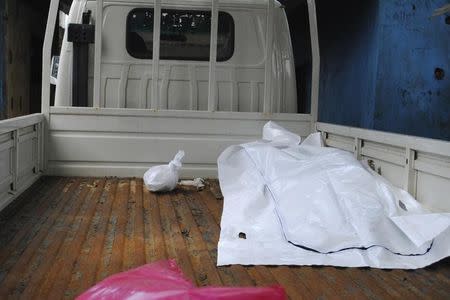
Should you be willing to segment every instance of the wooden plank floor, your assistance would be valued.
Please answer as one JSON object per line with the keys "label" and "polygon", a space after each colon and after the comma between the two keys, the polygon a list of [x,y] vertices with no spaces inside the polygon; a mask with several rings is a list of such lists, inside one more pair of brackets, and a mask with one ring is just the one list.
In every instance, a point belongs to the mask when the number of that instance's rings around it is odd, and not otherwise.
{"label": "wooden plank floor", "polygon": [[220,231],[219,227],[223,200],[216,182],[212,181],[210,187],[201,192],[188,189],[179,189],[173,193],[157,195],[147,192],[141,179],[89,178],[71,178],[45,177],[36,183],[0,215],[0,299],[16,298],[29,299],[50,299],[73,298],[100,280],[112,274],[162,259],[175,258],[187,276],[199,286],[254,286],[282,284],[291,299],[317,299],[338,298],[361,299],[399,298],[410,299],[424,298],[435,299],[450,299],[450,261],[446,260],[425,269],[416,271],[393,270],[389,271],[364,268],[302,267],[246,267],[240,266],[216,267],[217,245]]}

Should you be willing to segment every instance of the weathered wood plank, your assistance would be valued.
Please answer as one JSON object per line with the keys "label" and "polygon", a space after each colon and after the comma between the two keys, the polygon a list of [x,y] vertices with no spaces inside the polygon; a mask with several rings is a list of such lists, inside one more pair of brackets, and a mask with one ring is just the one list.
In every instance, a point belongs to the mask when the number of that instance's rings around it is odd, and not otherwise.
{"label": "weathered wood plank", "polygon": [[41,178],[14,201],[0,212],[0,241],[4,243],[9,243],[9,237],[14,237],[17,232],[22,229],[24,224],[35,216],[36,209],[44,204],[48,205],[48,201],[42,196],[47,194],[51,188],[55,188],[55,180],[62,180],[62,178],[52,177],[47,180],[41,177]]}
{"label": "weathered wood plank", "polygon": [[142,184],[142,180],[132,179],[130,186],[130,196],[128,202],[128,219],[126,227],[125,235],[124,258],[123,256],[124,264],[124,270],[128,270],[145,264],[144,232],[144,224],[142,210],[143,212]]}
{"label": "weathered wood plank", "polygon": [[[58,203],[55,209],[51,211],[45,222],[40,227],[38,233],[33,239],[15,265],[10,271],[2,284],[2,291],[7,296],[12,296],[20,294],[27,288],[33,288],[32,284],[29,284],[30,279],[34,279],[34,281],[40,280],[50,266],[51,261],[48,261],[46,257],[54,255],[58,249],[54,242],[58,241],[54,236],[53,232],[58,232],[61,237],[63,233],[61,229],[64,225],[65,217],[70,213],[72,209],[77,209],[79,205],[73,204],[78,201],[70,201],[79,197],[83,187],[80,179],[75,179],[65,186],[63,191],[59,196]],[[38,286],[33,287],[36,291]]]}
{"label": "weathered wood plank", "polygon": [[186,202],[185,196],[180,193],[172,197],[173,206],[174,206],[177,218],[182,235],[186,243],[193,268],[195,273],[196,281],[199,286],[209,286],[211,285],[216,286],[223,285],[215,265],[217,263],[210,257],[208,249],[204,242],[200,232],[195,222],[190,209]]}
{"label": "weathered wood plank", "polygon": [[[36,194],[40,191],[49,187],[53,186],[51,179],[45,179],[42,177],[30,187],[20,195],[8,206],[1,211],[0,212],[0,239],[4,235],[7,228],[9,226],[16,223],[18,220],[19,215],[27,215],[31,208],[33,208],[37,206],[39,202],[44,202],[45,198],[40,197]],[[56,177],[53,177],[54,180]]]}
{"label": "weathered wood plank", "polygon": [[[394,289],[404,297],[421,298],[432,297],[439,300],[439,296],[434,291],[430,291],[427,293],[419,287],[422,283],[421,280],[417,280],[415,285],[408,284],[405,280],[405,271],[401,270],[370,270],[368,273],[382,282],[383,286],[388,287]],[[434,284],[435,289],[440,286],[438,284]],[[435,280],[432,278],[428,278],[428,280]]]}
{"label": "weathered wood plank", "polygon": [[311,297],[315,299],[325,298],[332,298],[335,294],[335,290],[339,288],[335,281],[331,281],[326,277],[321,274],[316,268],[310,267],[304,266],[306,267],[292,267],[290,268],[293,273],[297,275],[298,278],[308,290]]}
{"label": "weathered wood plank", "polygon": [[168,258],[167,257],[166,247],[162,230],[161,216],[160,211],[158,200],[156,194],[150,193],[143,185],[143,197],[144,195],[143,204],[144,223],[145,247],[145,252],[146,262],[149,263],[161,260]]}
{"label": "weathered wood plank", "polygon": [[[219,233],[220,231],[221,213],[223,208],[223,204],[222,197],[218,196],[217,193],[221,194],[220,190],[215,192],[210,190],[206,190],[201,192],[196,195],[196,199],[204,204],[208,209],[218,227]],[[257,285],[270,285],[279,284],[274,277],[266,267],[262,266],[256,266],[252,267],[246,267],[245,269],[253,283]],[[218,268],[222,271],[223,276],[229,277],[230,272],[228,269],[229,267]],[[213,180],[214,181],[209,181],[210,185],[219,188],[217,181]],[[237,269],[240,274],[243,271],[241,266],[230,266],[232,268]],[[212,251],[214,251],[214,261],[217,261],[216,253],[217,249],[213,247]],[[229,283],[230,284],[236,280],[232,279]],[[218,236],[217,241],[218,243]]]}
{"label": "weathered wood plank", "polygon": [[349,270],[344,270],[353,281],[355,281],[360,288],[365,291],[369,298],[373,299],[377,299],[381,294],[386,299],[394,299],[399,297],[399,294],[386,289],[386,288],[377,281],[370,278],[365,272],[371,269],[363,268],[354,268]]}
{"label": "weathered wood plank", "polygon": [[75,264],[72,274],[71,279],[64,296],[71,299],[78,295],[95,283],[96,274],[104,245],[107,227],[111,212],[118,180],[114,179],[108,179],[104,187],[101,195],[99,199],[96,213],[92,219],[89,230],[87,234],[87,238],[83,245],[79,256]]}
{"label": "weathered wood plank", "polygon": [[109,221],[105,244],[101,258],[100,266],[96,280],[97,282],[102,280],[106,277],[122,271],[123,265],[124,236],[126,227],[128,210],[127,207],[129,192],[129,181],[125,179],[120,179],[117,185],[114,202]]}
{"label": "weathered wood plank", "polygon": [[[70,248],[69,241],[74,239],[74,235],[78,229],[77,217],[80,211],[83,211],[85,205],[89,197],[88,196],[91,190],[90,186],[94,180],[83,180],[70,202],[66,206],[56,223],[54,224],[37,252],[39,255],[35,257],[33,261],[37,265],[37,269],[32,272],[30,280],[27,287],[22,294],[21,297],[28,299],[34,296],[41,299],[46,299],[52,287],[53,282],[63,271],[61,267],[63,264],[63,260]],[[59,268],[53,268],[59,264]]]}
{"label": "weathered wood plank", "polygon": [[169,258],[174,258],[177,262],[185,274],[187,278],[194,282],[195,282],[195,276],[194,271],[190,262],[189,255],[177,221],[175,212],[171,200],[171,195],[167,194],[158,195],[158,200],[161,216],[161,224],[167,252]]}
{"label": "weathered wood plank", "polygon": [[210,186],[209,190],[213,195],[216,200],[223,200],[224,198],[221,191],[220,186],[217,180],[209,180],[208,182]]}
{"label": "weathered wood plank", "polygon": [[220,226],[222,212],[223,206],[223,201],[219,200],[217,200],[213,193],[208,190],[206,190],[201,192],[196,195],[199,200],[202,201],[209,211],[218,225]]}
{"label": "weathered wood plank", "polygon": [[[209,250],[214,260],[217,261],[216,251],[217,253],[217,244],[219,240],[220,227],[216,220],[211,213],[208,208],[201,199],[196,197],[203,197],[204,193],[195,193],[195,197],[191,194],[186,193],[186,198],[198,227]],[[252,286],[255,284],[243,266],[235,265],[234,266],[220,267],[218,269],[223,282],[225,285],[242,286]]]}
{"label": "weathered wood plank", "polygon": [[249,275],[253,280],[257,286],[265,286],[278,285],[279,283],[275,278],[270,272],[267,267],[263,266],[248,266],[250,267],[246,267],[247,272]]}
{"label": "weathered wood plank", "polygon": [[[39,224],[43,222],[50,212],[54,209],[52,206],[55,202],[41,199],[58,199],[57,195],[61,192],[64,187],[65,180],[59,178],[57,181],[49,180],[47,185],[43,187],[39,183],[38,186],[43,188],[41,189],[35,190],[29,200],[30,205],[24,207],[25,211],[15,214],[13,218],[9,220],[5,218],[11,226],[1,226],[9,233],[5,233],[5,236],[13,233],[13,238],[7,237],[3,240],[2,238],[1,244],[6,246],[0,248],[0,278],[0,283],[4,277],[5,271],[12,267],[28,245],[32,239],[39,231]],[[22,222],[23,218],[28,219],[24,222]],[[17,227],[17,229],[13,229],[12,227]],[[38,205],[37,208],[34,204]]]}
{"label": "weathered wood plank", "polygon": [[268,268],[274,277],[285,289],[287,293],[291,299],[313,299],[313,295],[308,288],[289,267],[285,266],[278,267],[270,267]]}
{"label": "weathered wood plank", "polygon": [[45,281],[41,287],[48,286],[48,290],[41,294],[43,298],[52,299],[61,299],[64,295],[68,284],[71,278],[73,267],[80,254],[83,243],[85,242],[90,224],[97,208],[98,202],[102,194],[105,184],[105,180],[99,180],[94,181],[92,187],[89,187],[89,194],[86,198],[85,204],[74,220],[73,229],[68,234],[50,271],[47,276]]}

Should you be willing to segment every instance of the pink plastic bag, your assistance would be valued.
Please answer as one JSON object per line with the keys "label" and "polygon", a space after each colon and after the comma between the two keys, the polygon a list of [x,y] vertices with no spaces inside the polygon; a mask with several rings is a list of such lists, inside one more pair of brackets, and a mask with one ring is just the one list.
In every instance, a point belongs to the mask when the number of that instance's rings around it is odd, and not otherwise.
{"label": "pink plastic bag", "polygon": [[217,287],[197,288],[188,280],[184,276],[174,260],[168,260],[146,265],[132,270],[114,275],[107,278],[78,297],[77,300],[110,299],[131,299],[135,300],[146,299],[171,300],[174,299],[189,300],[224,299],[244,299],[249,300],[266,299],[285,300],[286,296],[284,289],[279,286],[260,288],[225,288]]}

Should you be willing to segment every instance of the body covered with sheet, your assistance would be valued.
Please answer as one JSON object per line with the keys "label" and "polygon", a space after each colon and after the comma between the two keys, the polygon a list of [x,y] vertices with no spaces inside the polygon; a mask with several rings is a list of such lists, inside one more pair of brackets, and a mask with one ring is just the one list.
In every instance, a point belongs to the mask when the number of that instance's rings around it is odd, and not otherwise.
{"label": "body covered with sheet", "polygon": [[[320,143],[320,134],[314,134],[302,143],[289,132],[283,138],[283,130],[271,122],[265,128],[263,136],[275,138],[228,148],[219,158],[219,178],[225,200],[218,251],[218,265],[238,264],[251,265],[257,264],[274,265],[327,265],[357,267],[366,266],[381,268],[399,268],[412,269],[426,266],[450,255],[450,213],[432,212],[423,207],[408,193],[395,187],[358,160],[350,153],[337,149],[325,147]],[[276,134],[269,133],[276,130]]]}

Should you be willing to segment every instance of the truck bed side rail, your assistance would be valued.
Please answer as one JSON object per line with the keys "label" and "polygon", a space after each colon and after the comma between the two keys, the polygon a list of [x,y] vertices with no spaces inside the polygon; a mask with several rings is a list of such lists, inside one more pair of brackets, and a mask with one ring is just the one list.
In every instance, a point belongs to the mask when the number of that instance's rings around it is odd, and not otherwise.
{"label": "truck bed side rail", "polygon": [[13,201],[19,195],[30,186],[41,176],[43,169],[43,143],[44,129],[43,125],[44,119],[44,114],[34,114],[31,115],[0,121],[0,211]]}
{"label": "truck bed side rail", "polygon": [[355,157],[368,162],[373,169],[397,186],[407,191],[419,201],[432,210],[442,212],[450,212],[450,166],[450,142],[436,140],[370,130],[323,123],[317,123],[317,130],[322,132],[327,146],[342,149],[354,153]]}

